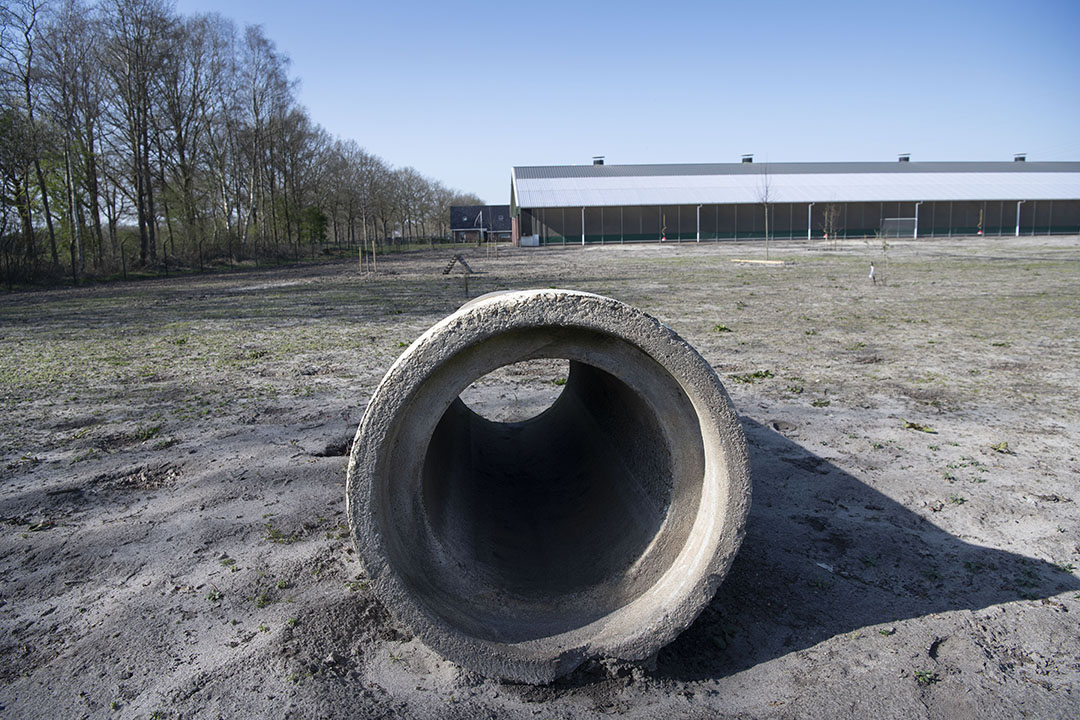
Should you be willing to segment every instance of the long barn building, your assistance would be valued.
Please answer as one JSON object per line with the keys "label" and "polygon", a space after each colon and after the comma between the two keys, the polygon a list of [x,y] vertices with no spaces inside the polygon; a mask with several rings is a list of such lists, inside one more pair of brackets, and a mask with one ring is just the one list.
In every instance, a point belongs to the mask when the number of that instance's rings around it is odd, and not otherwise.
{"label": "long barn building", "polygon": [[795,239],[820,237],[863,238],[878,235],[915,237],[1080,234],[1080,162],[1025,162],[1022,155],[1012,162],[909,162],[903,155],[900,162],[818,163],[755,163],[640,165],[606,165],[513,167],[511,181],[511,209],[515,239],[527,244],[602,243],[735,240],[759,238],[769,237]]}

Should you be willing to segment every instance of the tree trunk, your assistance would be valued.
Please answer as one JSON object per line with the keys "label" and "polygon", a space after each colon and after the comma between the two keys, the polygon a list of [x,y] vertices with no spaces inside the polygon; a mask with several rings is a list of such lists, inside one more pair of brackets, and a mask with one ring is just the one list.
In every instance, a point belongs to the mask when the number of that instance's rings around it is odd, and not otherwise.
{"label": "tree trunk", "polygon": [[87,143],[85,156],[86,168],[86,188],[88,195],[90,214],[90,219],[97,245],[96,267],[99,272],[103,269],[104,263],[103,249],[104,239],[100,218],[99,190],[97,176],[97,166],[94,148],[95,144],[93,131],[88,122],[86,129]]}
{"label": "tree trunk", "polygon": [[769,207],[768,203],[764,203],[765,221],[765,240],[766,260],[770,259],[769,258]]}
{"label": "tree trunk", "polygon": [[17,203],[17,210],[20,217],[24,239],[27,267],[27,280],[34,280],[37,258],[35,236],[30,205],[29,176],[25,175],[23,179],[23,203]]}
{"label": "tree trunk", "polygon": [[65,183],[68,196],[68,216],[69,220],[71,265],[73,283],[77,286],[79,280],[78,273],[82,263],[81,230],[79,226],[76,209],[75,192],[75,183],[72,175],[71,154],[67,143],[65,140]]}
{"label": "tree trunk", "polygon": [[162,197],[162,207],[166,225],[167,237],[162,239],[162,245],[166,276],[168,273],[168,250],[170,244],[176,257],[175,240],[172,219],[169,209],[167,198],[167,194],[164,193],[166,182],[164,172],[164,160],[161,156],[161,151],[159,146],[159,178],[162,185],[163,194]]}
{"label": "tree trunk", "polygon": [[138,142],[132,144],[135,151],[134,158],[133,178],[135,182],[136,209],[140,244],[140,265],[145,266],[149,259],[149,238],[147,228],[147,216],[145,202],[145,178],[142,170],[141,149]]}
{"label": "tree trunk", "polygon": [[54,228],[48,198],[48,194],[43,172],[41,168],[39,157],[35,154],[34,165],[42,199],[42,205],[49,236],[52,259],[52,263],[54,270],[59,270],[60,266]]}
{"label": "tree trunk", "polygon": [[149,159],[150,151],[148,118],[145,118],[143,126],[143,150],[142,154],[143,166],[142,171],[145,178],[145,187],[147,222],[147,227],[150,257],[151,261],[156,261],[157,250],[156,215],[154,203],[152,184],[152,174]]}

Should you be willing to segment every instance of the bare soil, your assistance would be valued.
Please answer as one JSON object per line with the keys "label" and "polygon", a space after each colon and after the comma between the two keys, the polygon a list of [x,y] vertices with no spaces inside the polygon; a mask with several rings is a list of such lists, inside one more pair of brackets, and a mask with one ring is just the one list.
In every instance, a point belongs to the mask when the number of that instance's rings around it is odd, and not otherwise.
{"label": "bare soil", "polygon": [[[344,263],[0,296],[0,717],[527,718],[631,717],[922,718],[1080,717],[1080,237],[895,241],[885,254],[877,243],[773,243],[769,254],[783,266],[734,263],[765,256],[762,244],[681,244],[466,251],[474,275],[442,275],[450,251],[436,250],[381,257],[377,276]],[[439,658],[398,625],[368,589],[350,543],[344,513],[345,454],[374,387],[404,345],[470,297],[492,290],[554,286],[617,297],[662,319],[700,351],[722,377],[744,424],[751,450],[755,491],[748,535],[728,577],[703,615],[647,667],[595,663],[548,687],[523,686],[484,679]],[[561,367],[557,364],[508,368],[475,383],[466,400],[490,417],[526,415],[558,395]]]}

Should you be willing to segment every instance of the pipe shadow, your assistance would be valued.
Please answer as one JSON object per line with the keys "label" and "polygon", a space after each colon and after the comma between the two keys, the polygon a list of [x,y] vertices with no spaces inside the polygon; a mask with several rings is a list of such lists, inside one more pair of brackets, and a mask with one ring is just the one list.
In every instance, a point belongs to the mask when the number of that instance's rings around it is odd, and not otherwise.
{"label": "pipe shadow", "polygon": [[1010,601],[1040,599],[1080,588],[1080,581],[1043,560],[966,543],[772,429],[744,417],[742,421],[750,449],[754,493],[746,537],[730,571],[711,603],[687,630],[658,654],[656,674],[681,680],[700,680],[730,675],[854,630],[948,611],[975,610]]}

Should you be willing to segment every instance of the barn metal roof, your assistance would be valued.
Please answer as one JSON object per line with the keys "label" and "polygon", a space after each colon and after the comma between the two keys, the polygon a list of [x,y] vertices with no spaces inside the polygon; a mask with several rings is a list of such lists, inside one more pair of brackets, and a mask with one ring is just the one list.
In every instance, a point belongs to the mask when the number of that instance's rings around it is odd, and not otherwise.
{"label": "barn metal roof", "polygon": [[1026,200],[1080,199],[1080,162],[897,162],[889,163],[759,163],[662,165],[610,165],[514,167],[511,174],[519,208],[703,204],[760,203],[767,187],[769,203],[916,201]]}

